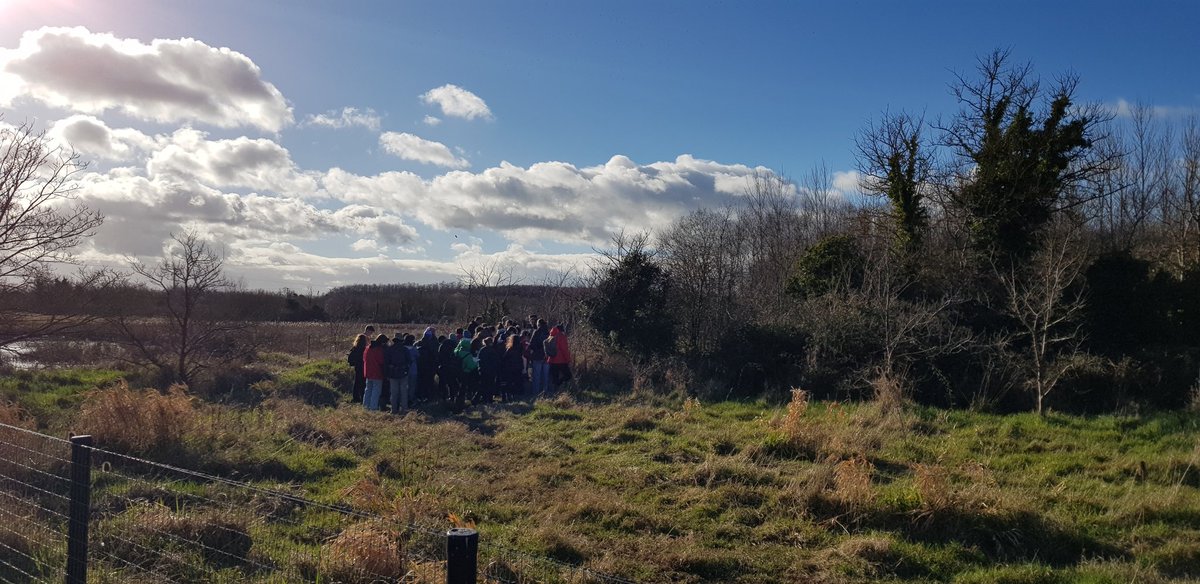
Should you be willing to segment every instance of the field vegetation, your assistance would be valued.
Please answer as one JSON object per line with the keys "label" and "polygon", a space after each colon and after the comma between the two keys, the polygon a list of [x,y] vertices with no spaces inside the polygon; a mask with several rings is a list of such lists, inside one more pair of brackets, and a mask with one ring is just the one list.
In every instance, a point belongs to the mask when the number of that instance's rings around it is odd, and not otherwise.
{"label": "field vegetation", "polygon": [[[1200,578],[1200,429],[1195,414],[1181,412],[1146,415],[1000,415],[900,404],[812,402],[798,389],[787,403],[722,401],[710,404],[667,388],[646,387],[633,395],[582,391],[537,402],[478,406],[456,416],[436,405],[399,418],[312,396],[322,387],[340,398],[347,371],[337,362],[280,357],[277,372],[264,372],[249,403],[218,404],[194,399],[181,390],[135,390],[115,371],[15,372],[2,378],[6,421],[57,433],[92,432],[101,447],[293,492],[324,502],[356,506],[438,529],[450,527],[449,517],[477,525],[486,538],[535,554],[644,582],[902,581],[967,582],[1184,582]],[[169,529],[240,552],[284,549],[314,541],[328,551],[360,538],[389,537],[360,524],[343,533],[329,533],[317,522],[296,526],[193,504],[180,511],[158,506],[145,485],[132,497],[145,505],[113,510],[96,527],[97,534],[118,533],[156,550],[155,535]],[[377,555],[333,555],[351,566],[382,561]],[[221,568],[232,576],[254,572],[237,563]],[[128,494],[129,485],[119,482],[100,486]]]}

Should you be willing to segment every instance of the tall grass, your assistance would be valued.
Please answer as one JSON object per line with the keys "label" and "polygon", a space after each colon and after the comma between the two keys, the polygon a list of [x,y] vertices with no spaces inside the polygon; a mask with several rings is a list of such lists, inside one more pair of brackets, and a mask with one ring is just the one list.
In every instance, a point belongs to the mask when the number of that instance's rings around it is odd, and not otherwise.
{"label": "tall grass", "polygon": [[179,450],[191,431],[196,429],[199,420],[196,407],[184,386],[173,385],[164,392],[132,389],[126,381],[121,380],[109,387],[93,390],[87,394],[76,420],[76,427],[83,432],[91,434],[99,447],[137,455],[160,454]]}

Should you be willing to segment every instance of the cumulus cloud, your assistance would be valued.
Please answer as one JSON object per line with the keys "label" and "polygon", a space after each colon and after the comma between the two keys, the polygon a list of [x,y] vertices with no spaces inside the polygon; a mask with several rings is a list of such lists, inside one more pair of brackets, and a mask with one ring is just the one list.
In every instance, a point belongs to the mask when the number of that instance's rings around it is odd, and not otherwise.
{"label": "cumulus cloud", "polygon": [[467,160],[456,157],[450,149],[442,143],[423,139],[413,134],[398,132],[385,132],[380,137],[380,144],[387,152],[403,159],[452,168],[465,168],[471,166]]}
{"label": "cumulus cloud", "polygon": [[84,156],[110,161],[123,162],[137,160],[143,153],[154,149],[159,140],[135,129],[127,128],[113,129],[100,119],[87,115],[74,115],[54,123],[47,132],[48,137],[62,145]]}
{"label": "cumulus cloud", "polygon": [[24,33],[16,49],[0,49],[0,105],[9,105],[20,96],[82,113],[99,114],[113,109],[140,119],[165,123],[197,121],[224,128],[250,126],[274,132],[293,122],[292,110],[276,87],[263,79],[259,67],[246,56],[227,48],[216,48],[194,39],[155,39],[148,44],[82,28],[46,27]]}
{"label": "cumulus cloud", "polygon": [[90,173],[82,179],[78,193],[80,202],[104,214],[107,220],[92,239],[93,246],[101,252],[137,255],[156,255],[169,234],[191,228],[199,228],[221,241],[239,245],[250,239],[313,241],[341,235],[348,235],[377,240],[389,244],[402,244],[416,240],[417,232],[398,215],[385,209],[363,205],[349,205],[335,209],[318,208],[311,203],[295,198],[254,193],[246,194],[229,193],[200,183],[160,177],[152,178],[141,176],[129,169],[118,169],[108,173]]}
{"label": "cumulus cloud", "polygon": [[312,194],[317,188],[317,173],[306,173],[297,168],[286,149],[275,141],[263,138],[255,139],[242,136],[234,139],[210,140],[206,132],[185,128],[173,133],[162,147],[151,155],[147,163],[147,171],[151,177],[201,183],[219,189],[242,188],[294,195]]}
{"label": "cumulus cloud", "polygon": [[423,119],[423,123],[430,126],[436,126],[441,124],[442,120],[434,116],[426,115]]}
{"label": "cumulus cloud", "polygon": [[456,85],[447,84],[440,87],[434,88],[419,96],[424,104],[438,106],[444,115],[470,120],[477,118],[492,119],[492,113],[484,100],[477,95]]}
{"label": "cumulus cloud", "polygon": [[372,239],[360,239],[351,244],[351,248],[355,251],[377,251],[381,248],[376,241]]}
{"label": "cumulus cloud", "polygon": [[832,185],[834,189],[845,195],[856,193],[860,191],[861,173],[855,170],[849,171],[837,171],[833,173]]}
{"label": "cumulus cloud", "polygon": [[331,110],[325,113],[307,116],[303,125],[314,126],[320,126],[339,129],[358,126],[376,131],[380,129],[381,118],[374,110],[369,108],[362,110],[352,107],[345,107],[341,111]]}
{"label": "cumulus cloud", "polygon": [[[141,162],[81,176],[79,201],[103,213],[107,220],[87,246],[85,258],[159,255],[170,233],[192,228],[229,247],[230,267],[256,285],[281,285],[302,281],[318,287],[358,281],[436,281],[459,275],[461,266],[485,262],[506,262],[525,272],[558,271],[578,266],[591,255],[571,252],[577,246],[603,245],[618,230],[658,230],[694,208],[738,204],[753,176],[770,171],[760,167],[724,163],[682,155],[673,160],[641,164],[618,154],[603,164],[581,167],[554,160],[523,167],[505,163],[475,172],[456,170],[430,179],[402,170],[362,176],[336,167],[323,172],[299,168],[283,145],[266,138],[213,139],[203,131],[186,128],[156,138],[128,136],[130,156]],[[65,119],[54,127],[66,139],[117,152],[120,133],[86,116]],[[426,241],[414,225],[463,235],[454,246]],[[509,240],[505,249],[489,252],[473,235],[495,233]],[[424,254],[414,257],[412,244],[420,240],[434,247],[436,260]],[[545,253],[544,245],[553,243],[564,253]]]}
{"label": "cumulus cloud", "polygon": [[621,229],[645,230],[663,227],[682,214],[699,207],[717,207],[738,201],[755,172],[768,172],[764,168],[702,160],[684,154],[673,161],[640,165],[620,154],[601,165],[580,168],[565,162],[541,162],[525,168],[506,163],[477,172],[454,171],[424,182],[414,175],[394,173],[375,177],[357,177],[331,172],[322,183],[329,195],[350,200],[385,200],[434,228],[446,230],[493,230],[514,241],[548,240],[589,245],[602,243]]}

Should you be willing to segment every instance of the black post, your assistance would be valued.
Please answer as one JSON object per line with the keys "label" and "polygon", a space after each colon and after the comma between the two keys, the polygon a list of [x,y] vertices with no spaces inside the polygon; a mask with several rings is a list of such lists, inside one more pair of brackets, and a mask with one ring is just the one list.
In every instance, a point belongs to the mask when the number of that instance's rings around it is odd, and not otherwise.
{"label": "black post", "polygon": [[91,436],[84,435],[71,437],[71,479],[67,555],[66,584],[87,584],[88,529],[90,510],[91,447],[93,442]]}
{"label": "black post", "polygon": [[447,584],[476,584],[477,574],[478,534],[476,530],[468,528],[454,528],[447,531],[446,540],[447,566]]}

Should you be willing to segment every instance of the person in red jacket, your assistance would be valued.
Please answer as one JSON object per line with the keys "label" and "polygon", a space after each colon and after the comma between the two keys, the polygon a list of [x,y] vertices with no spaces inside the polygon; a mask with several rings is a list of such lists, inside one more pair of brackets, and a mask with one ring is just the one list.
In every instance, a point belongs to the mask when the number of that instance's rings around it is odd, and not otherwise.
{"label": "person in red jacket", "polygon": [[545,342],[545,351],[549,365],[550,377],[556,391],[563,384],[569,381],[572,377],[570,370],[571,356],[566,335],[561,324],[551,329],[549,336]]}
{"label": "person in red jacket", "polygon": [[381,334],[372,341],[363,352],[364,366],[364,375],[366,379],[366,386],[363,399],[363,406],[369,410],[378,410],[384,380],[386,376],[385,366],[386,358],[387,336]]}

